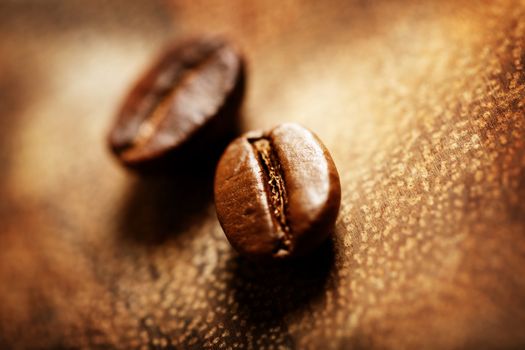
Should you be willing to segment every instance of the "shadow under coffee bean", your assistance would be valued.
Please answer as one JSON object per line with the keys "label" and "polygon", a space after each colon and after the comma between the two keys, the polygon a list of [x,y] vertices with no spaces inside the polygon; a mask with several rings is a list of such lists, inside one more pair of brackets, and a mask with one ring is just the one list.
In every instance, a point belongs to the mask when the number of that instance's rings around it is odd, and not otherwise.
{"label": "shadow under coffee bean", "polygon": [[329,153],[318,137],[308,130],[296,124],[283,124],[267,132],[250,132],[236,139],[230,144],[221,158],[217,167],[214,187],[216,208],[219,220],[226,235],[233,247],[243,255],[255,259],[277,259],[305,255],[317,247],[330,235],[339,210],[341,193],[339,177],[334,163]]}
{"label": "shadow under coffee bean", "polygon": [[310,256],[291,260],[274,260],[273,263],[261,264],[250,261],[240,256],[232,256],[227,263],[227,271],[234,271],[226,281],[229,290],[233,290],[233,299],[238,307],[226,309],[225,322],[237,318],[244,319],[244,323],[236,324],[240,333],[240,341],[246,340],[246,334],[250,334],[257,339],[261,339],[262,343],[258,343],[259,347],[270,346],[272,342],[269,336],[266,345],[263,334],[270,328],[274,329],[287,339],[284,343],[290,342],[288,347],[293,348],[293,340],[289,338],[287,318],[299,310],[321,298],[326,291],[333,288],[333,278],[335,249],[332,241],[328,239],[322,244]]}
{"label": "shadow under coffee bean", "polygon": [[237,132],[238,113],[244,95],[244,64],[241,55],[232,45],[220,38],[203,37],[191,40],[169,47],[135,85],[125,100],[109,135],[109,143],[112,150],[122,163],[129,167],[144,170],[154,169],[175,163],[178,168],[198,165],[205,161],[218,158],[222,149]]}
{"label": "shadow under coffee bean", "polygon": [[213,198],[213,186],[212,171],[200,173],[188,173],[170,174],[164,177],[157,174],[153,176],[142,176],[136,179],[126,191],[126,195],[117,219],[117,226],[119,234],[117,238],[121,243],[148,246],[158,246],[175,239],[182,234],[190,232],[191,228],[198,225],[209,216],[207,208],[211,205]]}

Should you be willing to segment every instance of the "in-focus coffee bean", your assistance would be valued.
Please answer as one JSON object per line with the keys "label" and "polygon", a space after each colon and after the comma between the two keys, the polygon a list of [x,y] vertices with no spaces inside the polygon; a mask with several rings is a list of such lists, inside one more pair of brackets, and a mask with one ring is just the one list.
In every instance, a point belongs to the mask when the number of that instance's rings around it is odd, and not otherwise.
{"label": "in-focus coffee bean", "polygon": [[226,149],[217,166],[214,188],[217,214],[221,225],[231,245],[241,254],[254,259],[266,260],[305,255],[323,242],[331,233],[339,210],[341,195],[339,176],[331,156],[317,136],[300,125],[288,123],[276,127],[268,132],[250,132],[234,140]]}
{"label": "in-focus coffee bean", "polygon": [[214,142],[230,136],[235,130],[236,122],[244,91],[244,67],[243,60],[239,52],[225,40],[217,37],[204,37],[186,41],[166,49],[147,72],[138,81],[129,93],[122,106],[109,136],[109,142],[112,150],[123,163],[129,166],[140,168],[144,165],[163,163],[174,155],[182,154],[196,156],[202,151],[207,152],[217,148]]}

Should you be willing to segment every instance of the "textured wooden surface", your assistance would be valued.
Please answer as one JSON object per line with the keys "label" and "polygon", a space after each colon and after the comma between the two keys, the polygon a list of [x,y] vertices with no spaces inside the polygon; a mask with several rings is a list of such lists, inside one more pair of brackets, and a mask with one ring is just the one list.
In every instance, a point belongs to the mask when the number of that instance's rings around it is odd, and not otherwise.
{"label": "textured wooden surface", "polygon": [[[51,1],[2,1],[0,11],[0,348],[283,348],[496,349],[525,347],[525,73],[525,4],[520,2],[420,1],[409,2],[383,1],[176,1],[168,3],[125,1]],[[250,66],[243,129],[266,128],[283,121],[297,121],[314,130],[330,149],[341,174],[343,200],[334,240],[309,260],[287,265],[260,268],[238,257],[229,246],[215,217],[209,172],[192,173],[190,164],[181,164],[181,174],[168,178],[140,179],[120,168],[106,149],[105,136],[126,88],[165,41],[198,32],[226,33],[244,49]]]}

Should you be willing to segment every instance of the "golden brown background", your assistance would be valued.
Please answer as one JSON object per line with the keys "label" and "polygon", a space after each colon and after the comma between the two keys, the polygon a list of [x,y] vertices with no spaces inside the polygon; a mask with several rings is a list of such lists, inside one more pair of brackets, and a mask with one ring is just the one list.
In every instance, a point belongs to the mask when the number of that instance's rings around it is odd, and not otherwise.
{"label": "golden brown background", "polygon": [[[1,1],[0,8],[0,348],[106,348],[285,349],[289,348],[360,349],[480,349],[523,348],[525,344],[525,3],[515,1],[128,1]],[[334,239],[309,260],[276,267],[258,267],[236,256],[226,241],[215,216],[209,174],[140,179],[121,168],[106,150],[105,137],[113,115],[128,87],[164,43],[196,33],[225,33],[243,48],[250,68],[243,129],[266,128],[283,121],[297,121],[314,130],[325,142],[339,168],[344,193]]]}

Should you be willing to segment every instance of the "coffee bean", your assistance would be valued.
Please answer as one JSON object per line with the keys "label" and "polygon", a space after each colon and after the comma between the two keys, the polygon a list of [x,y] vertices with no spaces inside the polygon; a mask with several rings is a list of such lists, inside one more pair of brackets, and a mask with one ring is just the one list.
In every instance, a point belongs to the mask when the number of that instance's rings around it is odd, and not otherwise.
{"label": "coffee bean", "polygon": [[214,189],[217,214],[221,225],[231,245],[241,254],[256,259],[275,259],[305,255],[321,244],[331,233],[340,205],[341,192],[339,178],[335,165],[328,151],[316,135],[299,125],[290,123],[278,126],[268,132],[252,132],[239,137],[229,145],[219,161],[216,172]]}
{"label": "coffee bean", "polygon": [[109,136],[109,142],[112,150],[124,164],[133,167],[166,162],[175,155],[182,154],[194,156],[199,152],[207,152],[218,148],[213,143],[234,132],[239,108],[241,104],[244,91],[244,67],[243,60],[237,50],[223,39],[206,37],[190,40],[167,48],[131,90],[124,102]]}

